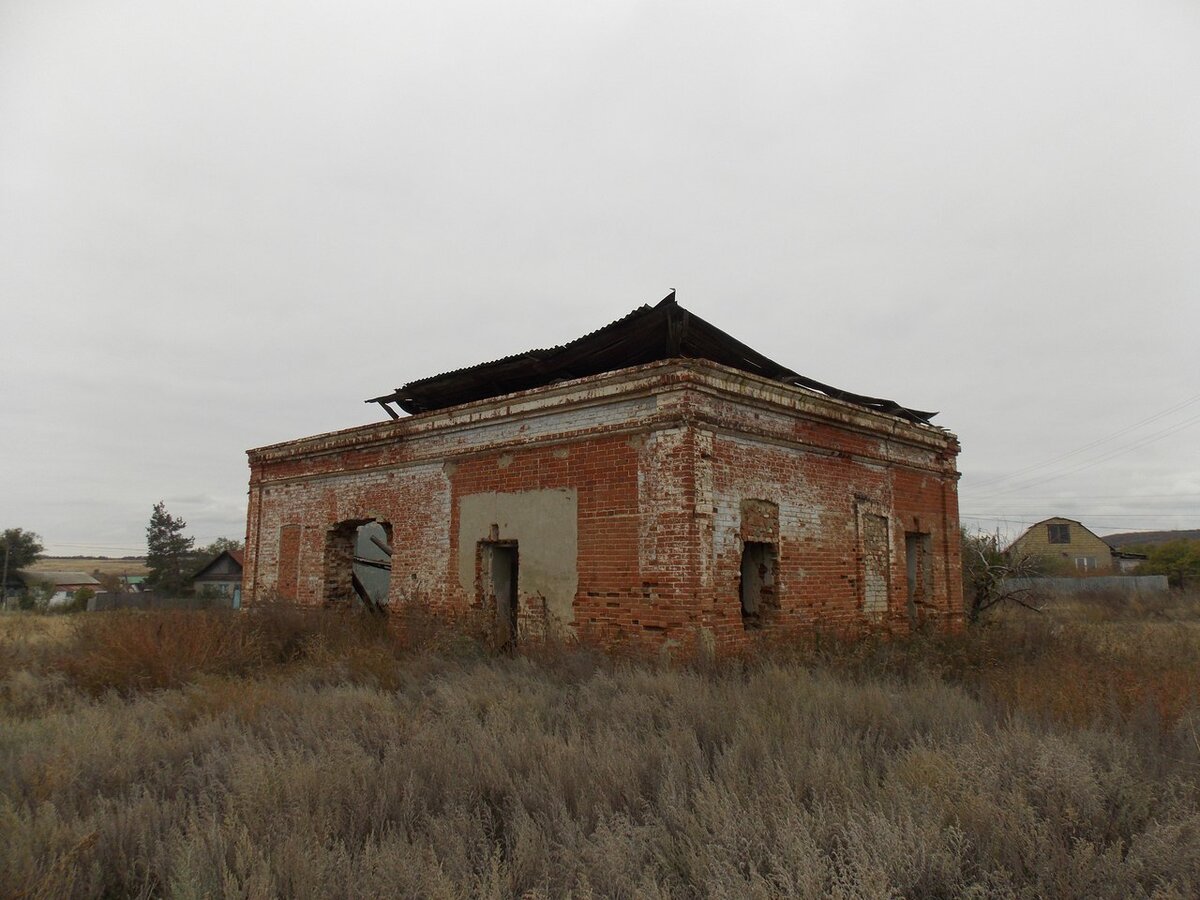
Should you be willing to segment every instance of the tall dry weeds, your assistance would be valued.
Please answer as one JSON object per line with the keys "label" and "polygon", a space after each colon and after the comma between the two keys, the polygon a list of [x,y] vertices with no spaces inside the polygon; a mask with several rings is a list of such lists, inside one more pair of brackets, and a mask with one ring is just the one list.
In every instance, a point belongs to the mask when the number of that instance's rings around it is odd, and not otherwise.
{"label": "tall dry weeds", "polygon": [[[119,676],[124,694],[108,691],[48,653],[25,656],[0,698],[0,892],[13,896],[328,897],[961,897],[1191,897],[1200,893],[1200,720],[1192,704],[1169,719],[1118,708],[1085,718],[1058,714],[1002,680],[1041,677],[1048,694],[1072,696],[1086,688],[1054,675],[1053,662],[1078,659],[1088,674],[1104,660],[1144,658],[1147,671],[1194,665],[1200,646],[1196,630],[1181,632],[1156,651],[1162,634],[1135,624],[1061,633],[1062,621],[1008,622],[960,637],[810,646],[785,659],[748,661],[706,669],[618,664],[564,647],[529,658],[423,652],[367,623],[319,616],[311,622],[286,612],[235,639],[222,637],[229,622],[204,619],[213,635],[157,644],[190,659],[189,668],[141,659],[130,672],[163,672],[168,686],[149,690],[151,678]],[[157,632],[140,621],[115,619],[136,634],[109,638],[143,656]],[[370,661],[346,663],[358,644]]]}

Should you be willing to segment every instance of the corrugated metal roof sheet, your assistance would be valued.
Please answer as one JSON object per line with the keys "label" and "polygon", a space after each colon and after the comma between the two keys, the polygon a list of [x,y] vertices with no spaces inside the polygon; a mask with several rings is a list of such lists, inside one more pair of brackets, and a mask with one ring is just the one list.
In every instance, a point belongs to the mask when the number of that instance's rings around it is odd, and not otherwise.
{"label": "corrugated metal roof sheet", "polygon": [[388,404],[395,403],[410,414],[429,411],[543,386],[559,381],[589,376],[672,358],[699,358],[786,383],[801,386],[838,399],[919,423],[928,423],[935,413],[906,408],[893,401],[847,392],[807,378],[771,360],[677,304],[674,291],[656,305],[644,305],[617,320],[564,345],[533,350],[410,382],[392,393],[365,401],[379,404],[395,417]]}

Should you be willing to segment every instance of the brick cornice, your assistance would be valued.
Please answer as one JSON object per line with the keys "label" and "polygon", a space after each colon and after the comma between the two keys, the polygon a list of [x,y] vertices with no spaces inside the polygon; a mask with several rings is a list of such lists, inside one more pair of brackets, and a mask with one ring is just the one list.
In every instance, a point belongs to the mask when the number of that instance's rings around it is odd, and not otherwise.
{"label": "brick cornice", "polygon": [[[687,394],[730,401],[747,407],[826,424],[876,438],[910,445],[951,458],[960,450],[956,436],[943,428],[921,425],[824,396],[807,389],[777,382],[704,360],[673,360],[657,362],[391,421],[355,427],[247,450],[252,468],[286,461],[308,459],[350,451],[366,451],[403,442],[417,444],[424,438],[447,437],[489,425],[523,423],[574,409],[579,410],[652,395],[660,400],[660,412],[637,423],[644,428],[663,428],[683,415],[716,427],[730,427],[752,434],[756,431],[743,425],[732,426]],[[614,429],[564,429],[554,436],[494,442],[490,447],[560,441],[570,436]],[[441,455],[451,457],[474,451],[471,447],[454,452],[442,450]],[[782,437],[764,430],[763,437]]]}

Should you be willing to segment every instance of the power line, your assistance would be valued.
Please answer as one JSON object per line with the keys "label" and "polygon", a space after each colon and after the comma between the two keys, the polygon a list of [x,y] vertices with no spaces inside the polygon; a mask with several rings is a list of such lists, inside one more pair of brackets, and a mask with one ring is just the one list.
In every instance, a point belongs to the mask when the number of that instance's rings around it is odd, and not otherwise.
{"label": "power line", "polygon": [[[1111,515],[1092,517],[1086,514],[1073,512],[1065,518],[1077,517],[1080,522],[1086,520],[1085,525],[1091,529],[1098,529],[1119,531],[1128,530],[1132,527],[1139,531],[1189,531],[1200,530],[1200,528],[1177,527],[1173,528],[1136,528],[1136,523],[1107,521],[1119,517]],[[991,524],[1000,522],[1006,527],[1019,527],[1026,528],[1044,521],[1046,517],[1036,519],[1001,515],[960,515],[960,521]]]}
{"label": "power line", "polygon": [[[1155,519],[1162,518],[1166,519],[1171,518],[1194,519],[1200,521],[1200,513],[1196,512],[1184,513],[1096,513],[1082,512],[1075,510],[1068,510],[1072,516],[1114,518],[1146,518]],[[1016,512],[977,513],[972,516],[960,516],[960,518],[982,517],[991,518],[1006,518],[1029,515],[1027,511],[1014,511]]]}
{"label": "power line", "polygon": [[1066,477],[1093,467],[1128,452],[1142,447],[1200,422],[1200,414],[1180,423],[1154,433],[1144,438],[1076,467],[1044,477],[987,493],[979,499],[990,499]]}
{"label": "power line", "polygon": [[[1152,499],[1176,499],[1185,500],[1189,498],[1200,498],[1200,492],[1182,492],[1163,494],[1146,494],[1134,492],[1119,494],[1096,494],[1088,492],[1086,496],[1087,501],[1104,500],[1120,500],[1130,502],[1139,502]],[[1047,504],[1057,502],[1072,502],[1075,497],[1054,497],[1043,494],[1024,496],[1006,496],[1004,502],[1009,503],[1024,503]],[[963,490],[962,494],[968,494]]]}
{"label": "power line", "polygon": [[1033,464],[1005,475],[983,480],[976,486],[984,486],[1005,481],[1023,474],[1040,469],[1093,448],[1151,422],[1155,421],[1186,407],[1200,400],[1200,393],[1166,409],[1082,446],[1039,463]]}

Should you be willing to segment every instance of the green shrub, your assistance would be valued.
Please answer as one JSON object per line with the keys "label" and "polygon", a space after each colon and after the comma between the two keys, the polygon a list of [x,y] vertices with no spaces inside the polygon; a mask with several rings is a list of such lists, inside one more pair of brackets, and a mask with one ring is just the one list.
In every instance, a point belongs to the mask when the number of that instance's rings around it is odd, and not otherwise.
{"label": "green shrub", "polygon": [[75,591],[71,596],[69,602],[57,607],[52,611],[60,613],[75,613],[87,611],[88,602],[96,596],[95,591],[88,587],[84,587]]}

